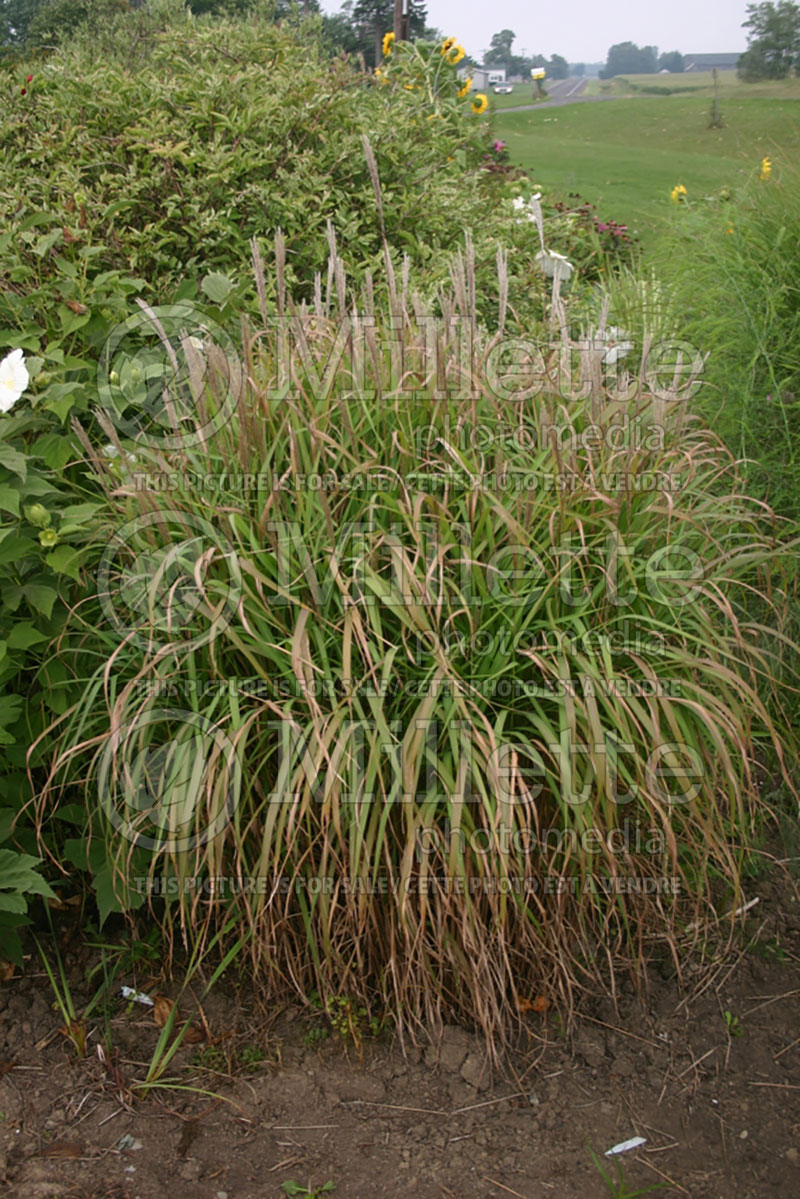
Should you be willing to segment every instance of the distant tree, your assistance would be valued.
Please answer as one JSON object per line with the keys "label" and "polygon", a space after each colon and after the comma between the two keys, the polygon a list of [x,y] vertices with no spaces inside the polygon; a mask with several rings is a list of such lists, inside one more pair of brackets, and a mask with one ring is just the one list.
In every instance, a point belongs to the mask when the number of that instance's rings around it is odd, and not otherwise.
{"label": "distant tree", "polygon": [[[334,14],[322,16],[322,37],[323,43],[332,54],[349,53],[357,54],[359,50],[359,37],[346,10]],[[346,4],[345,8],[352,7]]]}
{"label": "distant tree", "polygon": [[571,69],[571,74],[577,77],[584,77],[586,72],[586,63],[577,63],[571,64],[570,71]]}
{"label": "distant tree", "polygon": [[510,69],[511,60],[513,59],[512,48],[516,35],[512,30],[505,29],[492,36],[489,49],[484,56],[484,65],[488,67],[494,67]]}
{"label": "distant tree", "polygon": [[656,48],[652,46],[647,46],[640,48],[632,42],[618,43],[609,49],[606,65],[600,73],[601,78],[610,78],[617,75],[630,74],[647,74],[656,72],[657,66]]}
{"label": "distant tree", "polygon": [[666,70],[672,73],[680,73],[684,71],[685,64],[683,55],[677,51],[661,53],[657,64],[659,70]]}
{"label": "distant tree", "polygon": [[570,72],[568,63],[561,55],[553,54],[547,66],[548,75],[552,79],[565,79],[569,77]]}
{"label": "distant tree", "polygon": [[[365,59],[370,66],[377,66],[382,60],[382,42],[385,34],[394,31],[394,0],[354,0],[351,6],[344,5],[345,9],[350,8],[350,15],[358,50],[364,53]],[[427,22],[426,4],[421,0],[410,0],[409,6],[410,22],[410,35],[413,40],[424,36]]]}
{"label": "distant tree", "polygon": [[0,47],[12,47],[21,46],[27,39],[29,27],[37,12],[44,4],[46,0],[0,0]]}
{"label": "distant tree", "polygon": [[53,46],[69,39],[80,26],[127,12],[132,7],[128,0],[45,0],[37,9],[31,20],[26,33],[26,43],[39,46]]}
{"label": "distant tree", "polygon": [[548,69],[549,64],[547,59],[542,55],[535,56],[517,55],[513,53],[513,45],[516,35],[512,30],[505,29],[494,35],[491,40],[490,48],[484,53],[483,64],[488,67],[505,68],[508,75],[527,75],[532,66],[541,65]]}
{"label": "distant tree", "polygon": [[748,19],[742,24],[748,31],[748,49],[739,59],[738,72],[744,80],[781,79],[800,69],[800,8],[791,0],[780,0],[776,3],[750,3],[747,8]]}

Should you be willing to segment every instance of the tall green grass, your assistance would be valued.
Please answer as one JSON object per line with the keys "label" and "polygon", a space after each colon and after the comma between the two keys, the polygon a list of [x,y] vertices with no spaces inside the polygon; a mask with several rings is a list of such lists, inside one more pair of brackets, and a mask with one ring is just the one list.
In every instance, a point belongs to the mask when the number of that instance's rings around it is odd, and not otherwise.
{"label": "tall green grass", "polygon": [[[85,841],[105,848],[120,907],[131,907],[137,875],[151,881],[150,908],[171,938],[201,945],[233,919],[270,994],[344,994],[378,1006],[410,1034],[448,1018],[473,1024],[498,1051],[519,1020],[523,998],[544,993],[569,1012],[582,992],[612,987],[615,968],[640,975],[650,953],[666,944],[679,960],[740,903],[742,870],[754,832],[766,817],[756,768],[766,745],[782,764],[794,761],[795,739],[763,702],[783,664],[782,547],[769,509],[746,497],[735,458],[691,410],[692,376],[654,371],[650,344],[628,374],[610,379],[604,349],[572,343],[556,283],[546,344],[502,346],[507,294],[501,255],[496,335],[472,321],[475,281],[470,246],[455,264],[433,326],[408,277],[395,279],[388,252],[384,279],[352,296],[337,252],[311,306],[295,307],[283,281],[281,246],[268,272],[253,251],[261,318],[242,320],[242,373],[217,356],[207,385],[197,388],[198,428],[234,394],[231,416],[215,435],[169,451],[118,441],[114,461],[85,445],[107,499],[97,543],[118,538],[111,565],[59,644],[59,656],[86,680],[83,697],[50,732],[53,772],[37,804],[41,830],[78,796],[92,810]],[[267,299],[273,288],[304,349],[282,360]],[[352,323],[328,388],[318,376],[340,337],[343,317]],[[203,890],[214,876],[241,881],[227,896]]]}
{"label": "tall green grass", "polygon": [[782,516],[797,519],[800,490],[800,215],[796,200],[800,174],[784,157],[775,156],[772,177],[762,182],[755,163],[748,183],[739,190],[726,190],[717,200],[677,211],[654,259],[659,275],[671,290],[673,308],[680,312],[683,331],[707,355],[706,382],[699,397],[698,409],[713,425],[739,459],[746,460],[746,479],[751,493],[765,497]]}

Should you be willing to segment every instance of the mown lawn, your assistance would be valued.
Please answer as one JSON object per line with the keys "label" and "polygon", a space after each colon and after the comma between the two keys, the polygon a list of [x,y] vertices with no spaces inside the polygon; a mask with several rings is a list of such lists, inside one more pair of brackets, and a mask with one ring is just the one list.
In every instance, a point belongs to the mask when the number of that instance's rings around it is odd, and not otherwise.
{"label": "mown lawn", "polygon": [[508,143],[511,160],[532,171],[536,181],[545,191],[577,192],[597,205],[600,216],[629,224],[647,246],[671,212],[670,191],[675,184],[684,183],[691,203],[726,186],[735,186],[758,169],[761,158],[768,153],[773,158],[775,175],[779,177],[782,165],[800,158],[800,92],[793,82],[798,97],[761,97],[732,86],[721,101],[723,128],[709,128],[710,97],[705,91],[695,96],[633,96],[606,103],[580,103],[515,113],[498,113],[494,121],[497,136]]}

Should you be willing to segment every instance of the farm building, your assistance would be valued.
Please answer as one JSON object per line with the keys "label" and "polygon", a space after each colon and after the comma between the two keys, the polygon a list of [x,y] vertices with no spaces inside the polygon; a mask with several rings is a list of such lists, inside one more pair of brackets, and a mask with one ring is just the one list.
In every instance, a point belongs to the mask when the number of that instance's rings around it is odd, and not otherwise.
{"label": "farm building", "polygon": [[721,70],[736,70],[742,52],[735,53],[711,54],[687,54],[684,59],[684,72],[707,72],[714,69]]}

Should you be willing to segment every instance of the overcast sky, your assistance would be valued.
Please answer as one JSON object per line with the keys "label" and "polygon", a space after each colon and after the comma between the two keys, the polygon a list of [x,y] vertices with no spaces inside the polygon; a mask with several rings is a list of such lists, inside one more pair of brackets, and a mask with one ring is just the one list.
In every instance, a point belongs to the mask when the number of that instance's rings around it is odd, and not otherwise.
{"label": "overcast sky", "polygon": [[[514,52],[545,55],[560,54],[572,62],[604,62],[610,45],[625,41],[658,46],[659,53],[672,50],[688,53],[740,52],[746,48],[746,35],[741,26],[746,14],[747,0],[620,0],[559,0],[534,4],[529,0],[495,0],[491,3],[478,3],[474,0],[427,0],[429,22],[447,36],[456,35],[473,57],[480,59],[494,33],[508,27],[516,33]],[[322,0],[323,11],[334,12],[341,8],[340,0]]]}

